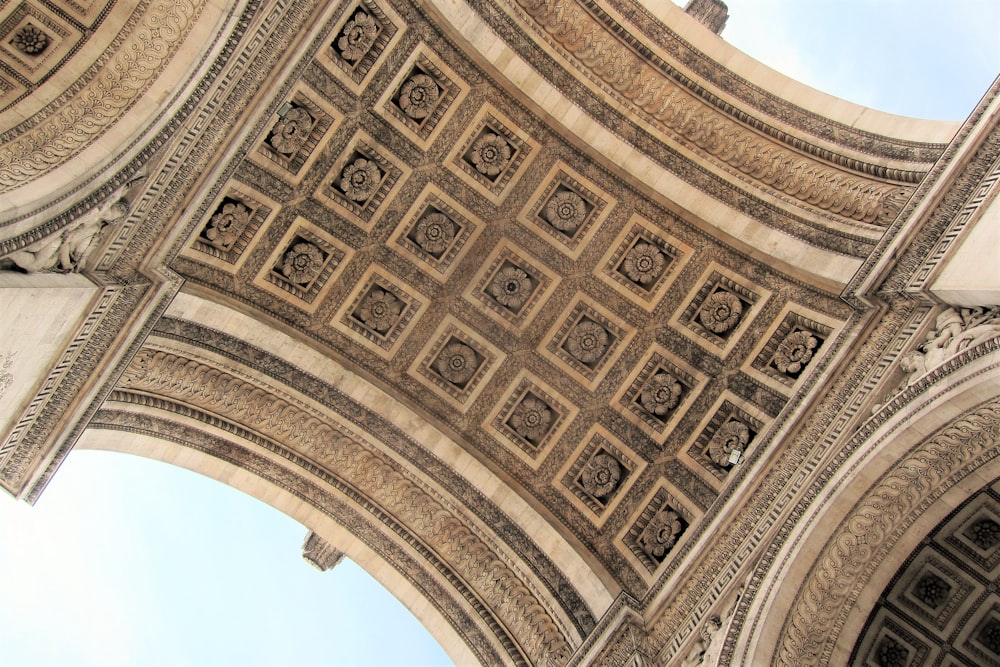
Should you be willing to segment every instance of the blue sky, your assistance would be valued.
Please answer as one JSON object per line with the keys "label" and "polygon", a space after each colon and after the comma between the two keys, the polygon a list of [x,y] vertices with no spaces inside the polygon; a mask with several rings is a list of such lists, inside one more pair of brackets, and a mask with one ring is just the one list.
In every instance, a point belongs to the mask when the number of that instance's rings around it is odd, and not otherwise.
{"label": "blue sky", "polygon": [[[307,530],[266,505],[214,481],[157,462],[104,452],[73,452],[35,508],[0,497],[0,569],[6,580],[0,611],[0,650],[5,665],[230,665],[327,664],[347,667],[449,665],[450,661],[402,606],[353,563],[345,562],[330,572],[319,573],[300,559],[300,547]],[[1000,4],[991,0],[938,2],[871,0],[729,0],[730,16],[725,39],[777,69],[825,91],[875,108],[920,117],[959,119],[966,117],[1000,69]]]}

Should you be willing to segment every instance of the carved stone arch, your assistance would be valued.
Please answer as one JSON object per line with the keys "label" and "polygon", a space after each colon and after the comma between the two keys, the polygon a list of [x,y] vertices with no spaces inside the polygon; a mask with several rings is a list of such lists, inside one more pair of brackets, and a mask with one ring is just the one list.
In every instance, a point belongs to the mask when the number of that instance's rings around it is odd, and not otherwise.
{"label": "carved stone arch", "polygon": [[[498,478],[423,419],[369,383],[326,359],[318,369],[308,349],[259,324],[244,340],[203,323],[240,330],[241,317],[230,309],[182,295],[135,357],[89,426],[84,446],[118,449],[184,464],[242,488],[292,514],[377,575],[392,568],[396,573],[381,580],[409,605],[460,663],[472,656],[480,664],[557,665],[565,663],[612,601],[600,577],[547,521]],[[265,339],[283,349],[280,355],[251,343]],[[197,313],[201,325],[187,318]]]}
{"label": "carved stone arch", "polygon": [[733,659],[742,664],[805,665],[845,664],[855,643],[838,639],[858,636],[878,597],[901,565],[928,532],[971,495],[1000,475],[1000,341],[995,339],[947,363],[901,393],[874,414],[846,444],[844,458],[828,465],[829,481],[810,507],[801,505],[793,515],[798,522],[778,552],[762,560],[750,582],[757,595],[746,597],[741,604],[745,625],[730,629],[735,647]]}

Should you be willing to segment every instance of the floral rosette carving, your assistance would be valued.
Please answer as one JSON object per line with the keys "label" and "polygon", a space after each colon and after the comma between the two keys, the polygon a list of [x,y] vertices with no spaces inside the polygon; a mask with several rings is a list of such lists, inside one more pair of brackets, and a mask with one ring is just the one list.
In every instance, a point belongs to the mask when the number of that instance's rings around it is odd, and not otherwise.
{"label": "floral rosette carving", "polygon": [[425,74],[416,74],[405,82],[401,88],[398,102],[401,110],[409,117],[415,120],[425,119],[433,110],[440,96],[440,88],[432,77]]}
{"label": "floral rosette carving", "polygon": [[640,403],[647,411],[657,416],[665,415],[678,405],[682,391],[682,385],[672,374],[660,370],[645,385],[640,395]]}
{"label": "floral rosette carving", "polygon": [[433,212],[423,217],[417,224],[414,230],[413,239],[420,248],[433,255],[438,256],[446,250],[454,240],[456,232],[454,223],[445,215],[439,212]]}
{"label": "floral rosette carving", "polygon": [[731,330],[739,321],[742,315],[743,304],[737,296],[727,291],[717,291],[706,298],[699,312],[699,319],[703,326],[714,333],[721,334]]}
{"label": "floral rosette carving", "polygon": [[373,289],[369,295],[365,298],[356,312],[357,317],[370,328],[380,333],[386,332],[394,325],[402,311],[403,303],[392,294],[379,289]]}
{"label": "floral rosette carving", "polygon": [[275,151],[287,155],[294,155],[306,141],[315,124],[315,120],[306,109],[299,107],[293,107],[275,124],[268,142]]}
{"label": "floral rosette carving", "polygon": [[662,508],[648,522],[636,540],[638,544],[649,557],[657,561],[662,560],[666,553],[675,545],[683,530],[683,524],[679,515],[670,509]]}
{"label": "floral rosette carving", "polygon": [[622,470],[620,462],[610,454],[602,452],[592,457],[585,466],[580,476],[580,482],[584,490],[595,498],[602,498],[607,496],[615,490],[621,478]]}
{"label": "floral rosette carving", "polygon": [[221,210],[212,216],[204,234],[214,246],[228,251],[238,239],[249,222],[251,213],[247,207],[241,203],[235,203],[231,202],[224,205]]}
{"label": "floral rosette carving", "polygon": [[551,410],[547,404],[538,398],[529,395],[522,400],[513,411],[508,422],[517,434],[526,440],[537,442],[546,434],[552,422],[553,415]]}
{"label": "floral rosette carving", "polygon": [[477,356],[474,350],[469,346],[459,342],[452,342],[443,349],[435,362],[435,366],[440,375],[449,382],[461,387],[471,380],[478,368]]}
{"label": "floral rosette carving", "polygon": [[940,607],[948,598],[952,587],[945,581],[933,573],[927,573],[916,584],[913,591],[915,597],[925,604],[933,609]]}
{"label": "floral rosette carving", "polygon": [[354,62],[359,60],[373,47],[379,32],[379,25],[372,17],[365,13],[359,11],[345,26],[340,37],[337,42],[337,48],[344,59]]}
{"label": "floral rosette carving", "polygon": [[664,255],[660,249],[649,243],[639,242],[627,253],[622,265],[622,269],[628,278],[634,282],[643,285],[653,282],[660,274],[666,262]]}
{"label": "floral rosette carving", "polygon": [[606,352],[609,342],[609,336],[607,330],[596,322],[589,320],[583,320],[575,326],[566,339],[565,347],[569,354],[584,364],[590,364],[599,360]]}
{"label": "floral rosette carving", "polygon": [[970,526],[964,531],[969,540],[978,547],[984,551],[989,549],[996,545],[1000,540],[1000,526],[993,519],[985,518],[977,521]]}
{"label": "floral rosette carving", "polygon": [[725,466],[729,464],[729,456],[732,451],[743,451],[750,439],[750,432],[747,425],[733,418],[718,428],[711,438],[708,449],[709,458],[718,465]]}
{"label": "floral rosette carving", "polygon": [[350,199],[357,202],[363,202],[369,199],[377,192],[382,180],[382,173],[374,161],[360,157],[345,167],[341,175],[339,186],[342,192]]}
{"label": "floral rosette carving", "polygon": [[50,43],[50,37],[43,31],[31,23],[28,23],[14,34],[10,42],[13,46],[25,54],[34,56],[43,53]]}
{"label": "floral rosette carving", "polygon": [[545,207],[545,215],[550,224],[557,229],[564,232],[573,232],[584,222],[587,213],[586,204],[583,198],[574,192],[565,189],[554,194],[549,200]]}
{"label": "floral rosette carving", "polygon": [[490,292],[498,303],[515,311],[521,308],[530,296],[532,289],[531,281],[527,273],[518,267],[507,265],[497,272],[490,285]]}
{"label": "floral rosette carving", "polygon": [[779,345],[773,357],[775,366],[782,372],[788,374],[798,373],[813,358],[813,352],[818,346],[818,339],[806,330],[790,333]]}
{"label": "floral rosette carving", "polygon": [[489,177],[495,177],[509,165],[512,153],[510,145],[501,136],[491,133],[486,133],[478,139],[472,146],[470,158],[473,165],[479,172]]}
{"label": "floral rosette carving", "polygon": [[324,254],[317,245],[307,242],[301,242],[295,244],[285,253],[281,267],[281,272],[290,282],[301,285],[306,285],[316,278],[322,269],[324,260]]}

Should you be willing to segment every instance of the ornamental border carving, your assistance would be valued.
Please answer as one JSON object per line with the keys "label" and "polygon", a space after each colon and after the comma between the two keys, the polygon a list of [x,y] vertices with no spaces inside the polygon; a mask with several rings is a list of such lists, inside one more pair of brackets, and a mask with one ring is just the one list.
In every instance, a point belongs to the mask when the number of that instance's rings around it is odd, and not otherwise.
{"label": "ornamental border carving", "polygon": [[62,163],[103,134],[140,98],[175,54],[193,26],[204,5],[188,0],[158,0],[148,6],[141,23],[122,43],[93,79],[69,99],[50,117],[28,132],[4,144],[0,151],[0,194],[30,182]]}
{"label": "ornamental border carving", "polygon": [[[91,427],[144,435],[198,451],[250,472],[296,496],[350,529],[356,537],[403,574],[448,621],[473,653],[479,657],[482,664],[500,664],[502,660],[495,643],[488,641],[470,608],[482,610],[482,604],[465,588],[463,582],[404,528],[385,515],[376,518],[366,517],[364,512],[374,510],[374,505],[329,474],[269,440],[232,424],[180,405],[157,400],[157,408],[172,409],[174,414],[185,416],[198,415],[204,420],[210,420],[213,426],[244,439],[299,466],[297,471],[281,466],[273,458],[189,425],[106,406],[96,414]],[[424,558],[422,562],[383,530],[373,527],[379,520]],[[316,477],[348,497],[346,502],[310,479]],[[449,591],[441,582],[442,577],[458,589]]]}
{"label": "ornamental border carving", "polygon": [[384,511],[397,518],[436,553],[441,554],[484,599],[489,600],[492,611],[510,631],[534,664],[563,664],[572,651],[568,638],[574,635],[547,606],[546,597],[482,530],[467,524],[446,498],[412,479],[384,454],[367,447],[341,425],[335,426],[304,406],[281,397],[273,387],[248,382],[225,369],[182,356],[179,352],[145,349],[134,359],[111,399],[130,402],[129,395],[150,397],[160,409],[175,403],[212,415],[278,442],[313,459],[338,478],[370,499]]}
{"label": "ornamental border carving", "polygon": [[828,540],[796,596],[782,629],[773,664],[795,666],[829,663],[839,633],[852,606],[878,566],[902,535],[931,504],[973,470],[1000,455],[1000,401],[994,398],[963,414],[912,449],[885,474],[852,509]]}
{"label": "ornamental border carving", "polygon": [[[868,224],[887,225],[898,212],[910,192],[906,185],[920,181],[924,173],[883,168],[847,158],[791,138],[787,134],[774,131],[774,136],[767,136],[748,130],[674,82],[669,75],[636,54],[614,31],[571,0],[514,0],[523,18],[530,18],[549,43],[569,57],[607,92],[628,102],[648,119],[678,136],[733,170],[733,175],[742,178],[748,176],[763,185],[830,213]],[[857,172],[877,175],[878,181],[859,176]],[[833,167],[806,156],[803,152],[838,166]],[[788,141],[790,146],[784,149],[775,142]]]}

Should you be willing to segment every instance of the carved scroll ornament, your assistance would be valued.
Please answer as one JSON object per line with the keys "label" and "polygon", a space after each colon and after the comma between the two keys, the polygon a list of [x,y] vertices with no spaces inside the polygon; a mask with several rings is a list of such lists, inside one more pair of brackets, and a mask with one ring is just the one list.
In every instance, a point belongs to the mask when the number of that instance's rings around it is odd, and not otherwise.
{"label": "carved scroll ornament", "polygon": [[545,607],[544,593],[535,591],[528,578],[509,563],[493,540],[468,523],[447,501],[401,472],[398,465],[379,452],[369,448],[307,410],[224,371],[175,354],[145,349],[137,356],[122,379],[121,388],[193,404],[262,433],[314,459],[349,484],[365,494],[420,538],[484,599],[535,665],[563,665],[572,653],[564,630]]}
{"label": "carved scroll ornament", "polygon": [[850,517],[837,528],[817,559],[805,584],[797,594],[783,629],[774,664],[790,667],[802,667],[830,664],[831,655],[852,605],[888,552],[921,512],[955,483],[955,474],[965,474],[982,456],[993,456],[1000,445],[1000,403],[994,400],[956,420],[914,450],[894,467],[855,507]]}
{"label": "carved scroll ornament", "polygon": [[885,225],[898,213],[909,191],[901,186],[861,178],[804,156],[768,140],[711,109],[640,58],[605,26],[571,0],[514,0],[546,32],[596,78],[612,88],[647,116],[723,162],[767,186],[825,211],[862,222]]}

